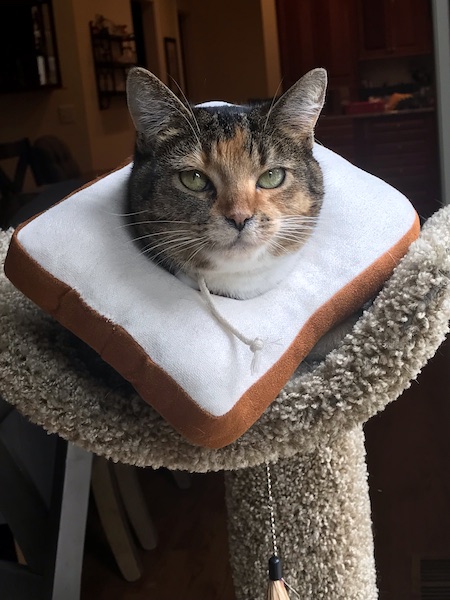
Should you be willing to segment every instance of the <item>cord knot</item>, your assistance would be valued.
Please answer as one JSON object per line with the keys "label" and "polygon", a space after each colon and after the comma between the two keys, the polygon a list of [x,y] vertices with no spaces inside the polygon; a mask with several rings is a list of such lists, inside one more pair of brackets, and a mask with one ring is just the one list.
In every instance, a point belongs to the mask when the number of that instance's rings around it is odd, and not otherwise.
{"label": "cord knot", "polygon": [[262,350],[264,346],[264,343],[262,339],[260,338],[255,338],[251,343],[249,346],[250,350],[254,353],[255,353]]}

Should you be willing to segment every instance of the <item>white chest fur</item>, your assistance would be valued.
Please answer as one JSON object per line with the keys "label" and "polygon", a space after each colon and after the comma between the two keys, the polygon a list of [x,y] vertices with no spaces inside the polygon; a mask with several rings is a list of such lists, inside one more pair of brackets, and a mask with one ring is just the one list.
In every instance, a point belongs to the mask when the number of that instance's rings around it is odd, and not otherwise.
{"label": "white chest fur", "polygon": [[251,257],[242,259],[233,259],[216,257],[214,269],[205,270],[198,274],[204,277],[207,287],[212,293],[237,299],[248,299],[256,297],[268,291],[277,285],[292,271],[298,258],[298,252],[278,257],[271,255],[265,248],[258,253]]}

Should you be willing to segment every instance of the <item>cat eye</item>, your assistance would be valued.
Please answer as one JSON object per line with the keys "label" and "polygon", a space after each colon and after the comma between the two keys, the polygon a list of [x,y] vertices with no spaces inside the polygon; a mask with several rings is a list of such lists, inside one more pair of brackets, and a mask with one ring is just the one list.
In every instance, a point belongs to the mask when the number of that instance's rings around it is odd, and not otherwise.
{"label": "cat eye", "polygon": [[201,171],[193,170],[189,170],[180,172],[179,177],[182,184],[188,189],[195,192],[201,192],[205,190],[208,186],[210,182],[208,178]]}
{"label": "cat eye", "polygon": [[264,189],[273,189],[279,187],[284,181],[286,173],[283,168],[274,168],[268,170],[261,175],[257,181],[257,186]]}

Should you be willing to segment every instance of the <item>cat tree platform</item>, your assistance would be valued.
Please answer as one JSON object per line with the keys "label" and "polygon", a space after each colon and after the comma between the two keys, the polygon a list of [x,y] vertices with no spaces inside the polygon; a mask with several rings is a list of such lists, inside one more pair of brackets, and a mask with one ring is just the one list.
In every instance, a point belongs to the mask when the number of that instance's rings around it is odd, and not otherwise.
{"label": "cat tree platform", "polygon": [[[280,547],[284,560],[286,578],[304,600],[373,600],[377,594],[362,424],[401,394],[439,347],[447,333],[450,314],[450,207],[440,210],[424,225],[423,230],[372,305],[357,322],[351,334],[314,369],[290,381],[265,413],[239,440],[218,451],[191,446],[95,357],[86,358],[86,351],[60,326],[26,299],[2,276],[0,280],[0,395],[36,424],[89,451],[112,460],[139,466],[165,467],[196,472],[226,470],[227,497],[231,554],[237,600],[262,600],[267,582],[266,561],[271,551],[264,462],[277,463],[272,468]],[[4,233],[0,237],[3,259],[10,239]]]}

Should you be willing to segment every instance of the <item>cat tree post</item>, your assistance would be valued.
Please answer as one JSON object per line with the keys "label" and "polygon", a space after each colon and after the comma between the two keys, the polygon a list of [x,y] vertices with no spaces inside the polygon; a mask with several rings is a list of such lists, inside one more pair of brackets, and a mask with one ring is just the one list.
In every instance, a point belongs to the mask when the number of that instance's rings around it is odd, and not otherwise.
{"label": "cat tree post", "polygon": [[[326,600],[377,600],[372,536],[363,433],[359,426],[349,432],[345,432],[309,453],[280,460],[271,467],[278,547],[283,563],[285,580],[305,599]],[[227,473],[226,480],[230,555],[237,600],[264,600],[267,583],[267,561],[272,552],[272,543],[267,505],[266,469],[263,465]]]}

